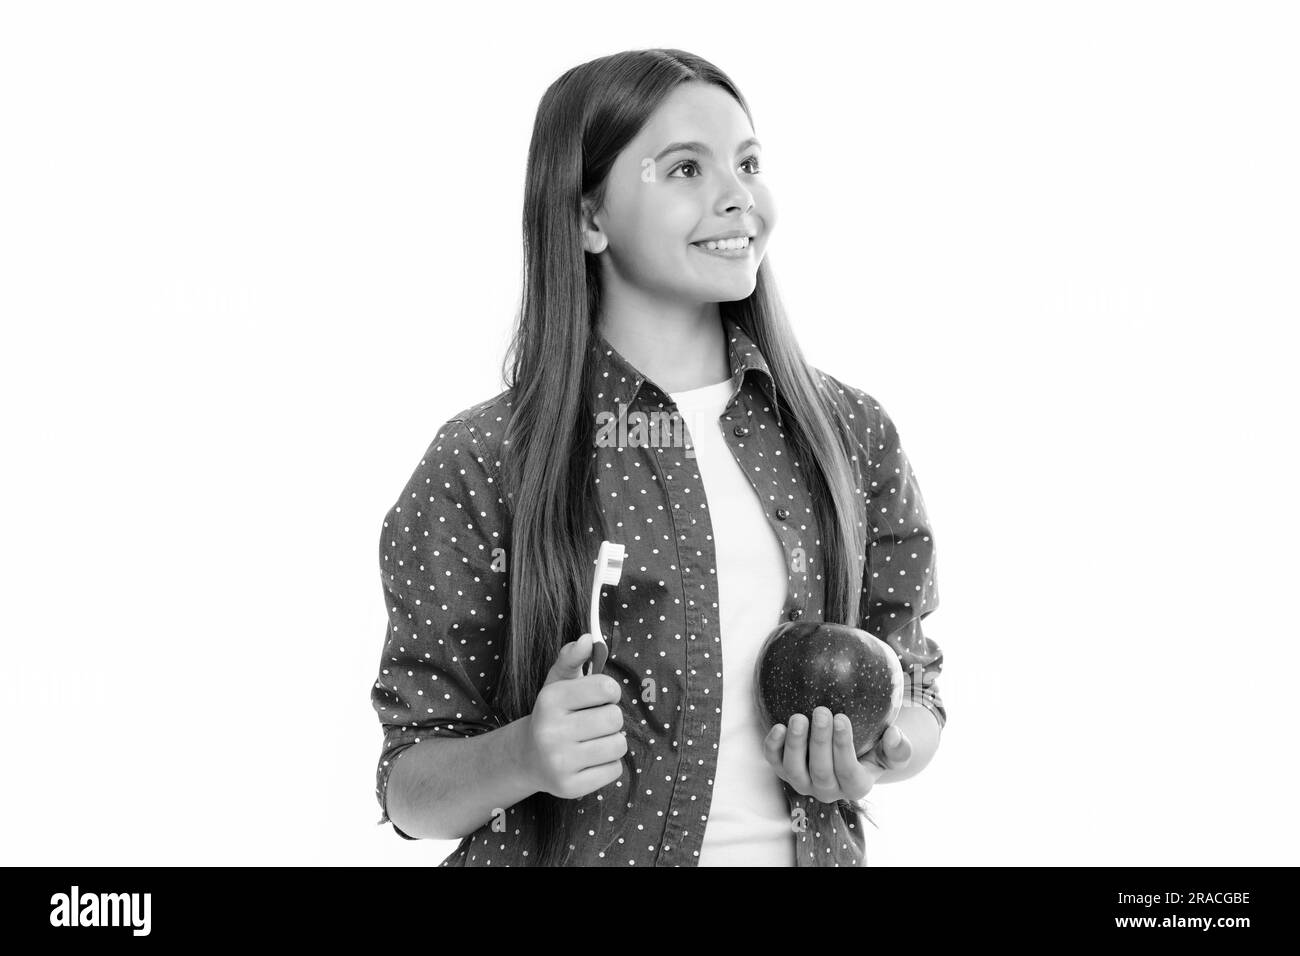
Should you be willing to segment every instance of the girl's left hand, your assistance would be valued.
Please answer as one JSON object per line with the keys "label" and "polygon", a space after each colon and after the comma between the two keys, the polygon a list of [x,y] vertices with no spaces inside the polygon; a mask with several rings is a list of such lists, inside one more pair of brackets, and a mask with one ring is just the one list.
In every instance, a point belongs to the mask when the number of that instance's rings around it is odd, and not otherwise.
{"label": "girl's left hand", "polygon": [[808,718],[801,714],[791,715],[789,729],[783,724],[775,725],[764,740],[765,757],[778,775],[800,793],[830,804],[839,800],[856,801],[865,797],[885,770],[901,769],[910,761],[912,750],[910,742],[897,724],[891,724],[875,747],[861,758],[856,756],[850,720],[843,714],[835,715],[834,722],[828,707],[818,707],[814,709],[810,739]]}

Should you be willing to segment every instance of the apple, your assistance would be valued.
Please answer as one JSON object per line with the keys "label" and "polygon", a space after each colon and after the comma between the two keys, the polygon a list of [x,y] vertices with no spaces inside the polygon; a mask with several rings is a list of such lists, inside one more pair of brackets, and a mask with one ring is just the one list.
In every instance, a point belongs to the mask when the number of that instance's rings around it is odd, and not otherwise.
{"label": "apple", "polygon": [[844,713],[850,718],[856,754],[860,758],[875,746],[900,712],[905,683],[898,655],[884,641],[860,629],[834,623],[811,621],[782,622],[764,641],[757,658],[754,682],[755,700],[766,730],[778,723],[787,724],[792,714],[801,713],[810,721],[816,706],[826,706],[833,714]]}

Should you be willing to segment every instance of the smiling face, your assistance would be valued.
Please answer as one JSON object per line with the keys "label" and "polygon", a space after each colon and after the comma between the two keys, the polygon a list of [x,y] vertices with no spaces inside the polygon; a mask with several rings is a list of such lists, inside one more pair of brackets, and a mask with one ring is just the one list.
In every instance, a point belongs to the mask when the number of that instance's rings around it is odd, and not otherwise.
{"label": "smiling face", "polygon": [[[701,82],[682,83],[669,95],[615,161],[606,180],[603,208],[589,213],[583,241],[588,251],[599,253],[606,290],[624,287],[656,300],[686,306],[743,299],[754,291],[759,266],[776,219],[774,204],[760,173],[760,148],[742,106],[722,88]],[[743,237],[706,245],[706,240],[737,235]]]}

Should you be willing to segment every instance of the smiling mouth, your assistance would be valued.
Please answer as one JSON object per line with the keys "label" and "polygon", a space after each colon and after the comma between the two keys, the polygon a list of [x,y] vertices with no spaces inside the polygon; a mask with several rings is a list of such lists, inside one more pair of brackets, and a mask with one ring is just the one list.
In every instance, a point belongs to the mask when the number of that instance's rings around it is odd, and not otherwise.
{"label": "smiling mouth", "polygon": [[729,239],[717,240],[708,240],[691,243],[692,245],[707,251],[717,251],[721,252],[734,251],[738,252],[748,249],[752,242],[752,238],[743,236]]}

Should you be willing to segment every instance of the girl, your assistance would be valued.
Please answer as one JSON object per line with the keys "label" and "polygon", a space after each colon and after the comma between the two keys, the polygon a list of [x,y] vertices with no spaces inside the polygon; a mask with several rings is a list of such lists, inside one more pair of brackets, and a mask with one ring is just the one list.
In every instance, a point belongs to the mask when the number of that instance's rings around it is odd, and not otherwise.
{"label": "girl", "polygon": [[[383,525],[380,560],[390,627],[371,696],[385,733],[375,789],[383,815],[406,838],[460,838],[444,865],[865,865],[862,800],[876,782],[905,779],[930,761],[946,716],[935,685],[943,657],[920,623],[937,606],[934,547],[921,494],[891,419],[870,395],[806,364],[783,314],[764,255],[776,218],[748,105],[729,78],[711,63],[681,50],[623,52],[580,65],[559,78],[540,101],[529,152],[524,207],[524,283],[506,390],[453,416],[441,427]],[[876,634],[896,652],[907,680],[902,713],[874,748],[859,760],[847,718],[821,707],[769,729],[759,723],[752,676],[761,641],[780,623],[799,619],[844,623]],[[601,542],[624,548],[621,574],[599,593],[599,635],[584,620]]]}

